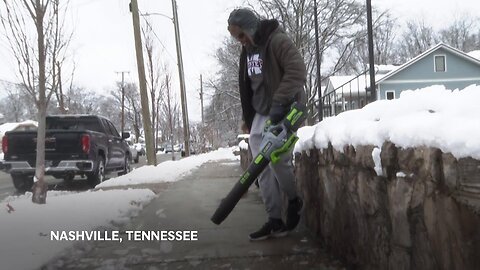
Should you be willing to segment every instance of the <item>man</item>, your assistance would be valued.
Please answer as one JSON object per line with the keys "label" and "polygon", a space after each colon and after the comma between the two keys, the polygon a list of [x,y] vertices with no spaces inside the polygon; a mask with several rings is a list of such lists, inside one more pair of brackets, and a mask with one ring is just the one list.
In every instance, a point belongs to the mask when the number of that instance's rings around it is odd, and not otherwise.
{"label": "man", "polygon": [[[244,121],[242,125],[243,130],[250,133],[249,143],[254,157],[258,154],[266,121],[270,119],[273,126],[281,121],[289,110],[292,103],[297,102],[305,103],[304,84],[306,80],[306,68],[302,57],[292,41],[280,27],[277,20],[260,20],[251,10],[241,8],[231,12],[228,21],[228,30],[232,36],[242,44],[242,51],[240,56],[239,87]],[[280,237],[285,235],[296,227],[300,219],[300,212],[303,206],[303,201],[297,195],[291,154],[284,154],[281,160],[275,164],[270,164],[259,177],[258,181],[268,217],[266,224],[261,229],[249,235],[251,240],[262,240],[272,237]],[[286,224],[282,221],[282,191],[286,194],[289,200]]]}

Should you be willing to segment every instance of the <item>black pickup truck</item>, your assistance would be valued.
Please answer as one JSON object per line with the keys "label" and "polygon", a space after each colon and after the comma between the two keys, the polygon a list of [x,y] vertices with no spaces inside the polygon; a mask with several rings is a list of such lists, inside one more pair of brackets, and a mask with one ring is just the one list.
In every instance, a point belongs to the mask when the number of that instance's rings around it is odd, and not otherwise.
{"label": "black pickup truck", "polygon": [[[131,134],[124,132],[121,136],[112,123],[107,118],[91,115],[61,115],[57,116],[46,116],[45,160],[45,174],[58,178],[63,178],[67,183],[72,182],[76,174],[86,177],[89,183],[93,186],[105,180],[105,175],[112,172],[117,172],[121,175],[129,172],[132,158],[129,147],[125,140]],[[11,175],[15,188],[20,191],[30,190],[33,184],[33,178],[35,170],[37,131],[12,131],[6,133],[2,140],[2,147],[4,154],[4,170]]]}

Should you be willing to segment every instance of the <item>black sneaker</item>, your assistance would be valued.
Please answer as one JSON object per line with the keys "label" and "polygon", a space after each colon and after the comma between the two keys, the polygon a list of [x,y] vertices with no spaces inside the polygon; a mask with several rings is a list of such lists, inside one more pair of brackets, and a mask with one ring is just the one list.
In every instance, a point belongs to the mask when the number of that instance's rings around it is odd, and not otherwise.
{"label": "black sneaker", "polygon": [[253,241],[257,241],[264,240],[270,237],[282,237],[287,235],[288,233],[282,220],[280,219],[274,219],[270,218],[268,222],[264,224],[262,228],[259,230],[249,235],[250,240]]}
{"label": "black sneaker", "polygon": [[303,202],[298,196],[297,198],[290,200],[289,201],[287,213],[286,229],[289,231],[293,230],[298,224],[300,220],[300,216],[301,212],[303,209]]}

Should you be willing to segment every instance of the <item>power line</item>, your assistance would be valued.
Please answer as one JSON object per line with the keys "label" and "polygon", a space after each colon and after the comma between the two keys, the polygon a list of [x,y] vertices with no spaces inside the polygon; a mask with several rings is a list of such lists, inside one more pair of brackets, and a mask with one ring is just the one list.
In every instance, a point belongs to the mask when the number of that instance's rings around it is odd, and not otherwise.
{"label": "power line", "polygon": [[[171,59],[172,60],[176,61],[176,60],[168,50],[156,33],[153,27],[147,19],[142,16],[141,16],[150,28],[152,31],[152,32],[161,45],[164,49]],[[147,13],[139,12],[142,14],[149,14]]]}

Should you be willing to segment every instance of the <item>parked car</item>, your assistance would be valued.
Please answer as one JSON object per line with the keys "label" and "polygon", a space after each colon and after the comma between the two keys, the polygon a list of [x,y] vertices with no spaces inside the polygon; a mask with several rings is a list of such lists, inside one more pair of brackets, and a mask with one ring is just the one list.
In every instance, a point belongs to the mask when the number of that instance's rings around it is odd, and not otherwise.
{"label": "parked car", "polygon": [[173,145],[167,145],[163,148],[165,149],[165,153],[169,153],[174,151],[174,147],[171,146]]}
{"label": "parked car", "polygon": [[174,144],[173,151],[178,152],[180,152],[183,146],[183,144],[176,144],[175,146]]}
{"label": "parked car", "polygon": [[[86,176],[92,187],[105,180],[106,173],[116,172],[120,175],[128,173],[131,169],[132,153],[125,140],[131,135],[127,132],[119,134],[112,122],[103,117],[92,115],[60,115],[58,116],[47,116],[46,121],[45,158],[45,174],[58,178],[63,178],[67,183],[73,180],[76,175]],[[2,147],[4,154],[4,170],[11,175],[15,188],[20,191],[29,191],[33,185],[33,177],[35,170],[37,131],[11,131],[6,133],[2,139]]]}
{"label": "parked car", "polygon": [[[195,155],[196,153],[196,151],[194,147],[192,146],[194,145],[190,145],[190,155]],[[185,148],[183,144],[182,143],[181,156],[184,157],[186,156]]]}
{"label": "parked car", "polygon": [[146,147],[144,143],[136,143],[134,144],[135,148],[139,154],[139,155],[144,156],[142,155],[146,155]]}
{"label": "parked car", "polygon": [[128,140],[127,142],[129,146],[133,162],[136,163],[140,162],[139,161],[139,158],[140,154],[137,150],[137,149],[132,141]]}

